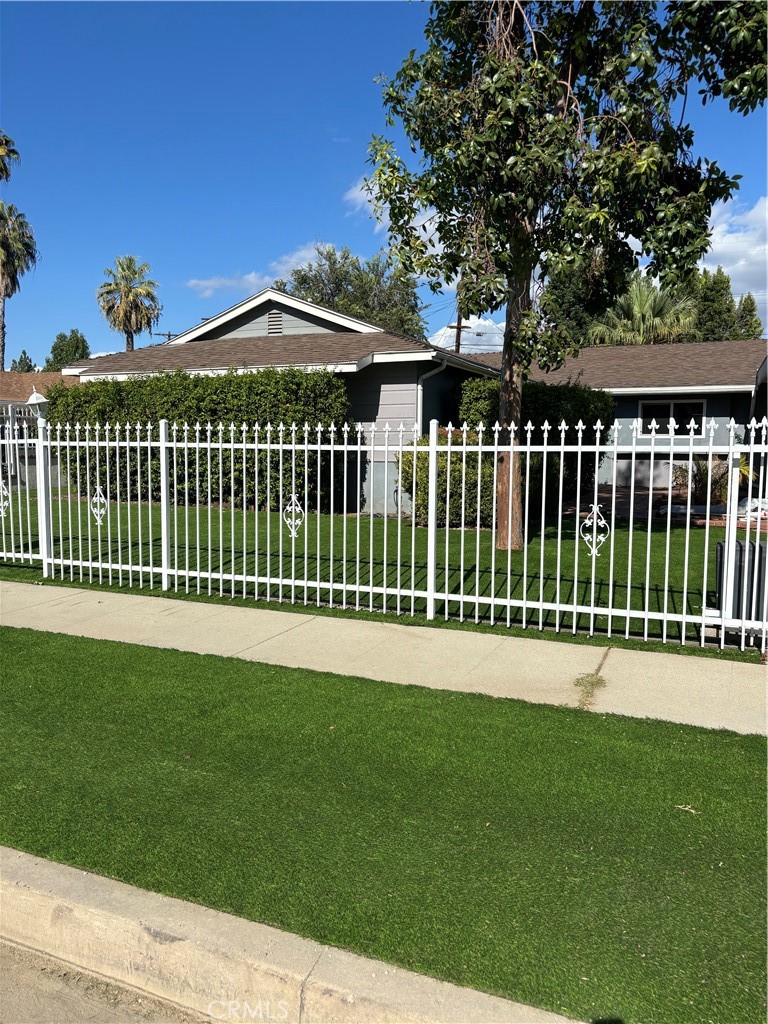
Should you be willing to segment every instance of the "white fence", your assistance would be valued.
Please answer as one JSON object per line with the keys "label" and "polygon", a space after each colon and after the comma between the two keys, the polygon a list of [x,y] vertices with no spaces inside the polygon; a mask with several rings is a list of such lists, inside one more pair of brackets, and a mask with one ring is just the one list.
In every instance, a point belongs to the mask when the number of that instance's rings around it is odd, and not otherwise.
{"label": "white fence", "polygon": [[[740,438],[731,422],[726,444],[715,443],[715,424],[690,423],[682,432],[674,422],[641,435],[642,426],[527,425],[519,431],[430,425],[429,437],[419,438],[417,428],[168,424],[58,426],[5,423],[0,440],[0,558],[42,567],[43,575],[97,583],[346,608],[516,626],[669,641],[767,646],[768,422],[764,418]],[[519,501],[520,550],[498,546],[501,534],[514,532]],[[655,484],[662,465],[665,484]]]}

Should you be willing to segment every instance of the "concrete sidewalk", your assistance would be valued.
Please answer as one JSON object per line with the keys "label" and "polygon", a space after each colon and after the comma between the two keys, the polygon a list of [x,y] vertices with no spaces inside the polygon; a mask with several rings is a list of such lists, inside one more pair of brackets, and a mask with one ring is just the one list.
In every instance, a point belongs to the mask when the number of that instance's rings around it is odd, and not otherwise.
{"label": "concrete sidewalk", "polygon": [[401,684],[487,694],[545,704],[578,706],[582,693],[575,680],[586,674],[599,674],[605,682],[590,700],[590,710],[766,735],[766,667],[722,659],[600,647],[504,635],[424,627],[240,607],[227,603],[201,603],[147,596],[0,581],[0,622],[4,625],[225,656],[280,665],[326,671]]}

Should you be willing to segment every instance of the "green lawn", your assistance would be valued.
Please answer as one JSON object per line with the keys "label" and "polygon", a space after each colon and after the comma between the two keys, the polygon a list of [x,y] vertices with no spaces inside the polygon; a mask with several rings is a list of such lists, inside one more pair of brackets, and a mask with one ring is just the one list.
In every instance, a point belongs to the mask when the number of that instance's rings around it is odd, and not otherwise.
{"label": "green lawn", "polygon": [[0,632],[3,648],[0,841],[27,851],[283,928],[413,969],[587,1020],[604,1017],[645,1024],[762,1023],[765,1019],[765,744],[761,738],[360,680],[218,658],[4,628]]}
{"label": "green lawn", "polygon": [[[573,603],[618,609],[611,622],[612,636],[644,636],[644,620],[621,613],[628,607],[658,616],[647,623],[647,637],[663,638],[661,615],[700,615],[704,593],[710,608],[714,603],[716,543],[724,538],[723,528],[709,529],[705,580],[705,530],[690,529],[688,569],[685,563],[686,527],[672,525],[667,570],[665,523],[652,523],[649,537],[646,520],[634,523],[631,550],[629,524],[620,520],[593,562],[584,541],[576,536],[573,516],[558,530],[557,524],[546,525],[543,536],[532,536],[525,552],[496,552],[491,531],[456,530],[437,531],[437,591],[450,599],[437,601],[437,616],[491,622],[490,596],[497,599],[492,618],[504,624],[573,631]],[[396,519],[308,514],[295,541],[276,514],[224,508],[207,511],[181,505],[172,511],[171,552],[174,591],[346,606],[371,611],[424,613],[427,564],[427,530]],[[84,581],[143,587],[159,586],[160,514],[157,506],[129,509],[111,502],[100,534],[84,503],[53,500],[54,555],[62,559],[56,574]],[[608,632],[607,615],[576,614],[576,631]],[[89,534],[92,559],[113,564],[112,569],[68,565],[70,561],[89,561]],[[666,639],[680,641],[683,624],[670,622]],[[561,606],[540,612],[526,604],[534,600]],[[700,630],[688,621],[685,639],[696,642]],[[403,589],[402,597],[381,594],[384,585]],[[278,576],[295,581],[293,585],[273,582]],[[508,613],[505,601],[514,602]]]}

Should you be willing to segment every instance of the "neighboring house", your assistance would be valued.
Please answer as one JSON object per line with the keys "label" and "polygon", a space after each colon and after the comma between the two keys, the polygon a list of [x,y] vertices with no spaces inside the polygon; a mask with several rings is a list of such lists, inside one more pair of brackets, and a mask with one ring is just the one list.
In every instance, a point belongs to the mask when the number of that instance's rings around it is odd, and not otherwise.
{"label": "neighboring house", "polygon": [[0,409],[5,418],[12,412],[17,415],[25,415],[27,411],[27,403],[34,391],[44,396],[50,387],[55,384],[63,383],[67,386],[77,383],[76,379],[64,378],[60,372],[16,372],[2,371],[0,375]]}
{"label": "neighboring house", "polygon": [[[282,367],[327,368],[344,377],[355,422],[398,428],[401,422],[411,432],[415,422],[423,434],[433,417],[444,423],[457,417],[460,383],[471,375],[493,376],[495,371],[473,359],[441,350],[429,344],[383,330],[378,327],[268,288],[160,345],[80,361],[64,370],[65,375],[82,383],[106,379],[122,380],[179,369],[195,375],[217,375],[232,369],[245,373],[269,366]],[[383,464],[374,467],[379,492],[378,478],[383,476]]]}
{"label": "neighboring house", "polygon": [[75,383],[77,379],[65,378],[58,372],[16,372],[2,371],[0,375],[0,437],[10,442],[2,446],[0,453],[0,481],[7,487],[29,480],[29,486],[35,488],[35,450],[33,444],[23,445],[24,437],[37,440],[37,416],[27,403],[35,391],[44,397],[51,385],[63,383],[68,387]]}
{"label": "neighboring house", "polygon": [[[714,439],[716,444],[728,443],[730,418],[735,421],[737,434],[748,440],[747,426],[754,415],[758,420],[766,415],[766,339],[699,343],[679,343],[639,346],[612,346],[583,348],[577,356],[568,358],[562,367],[549,373],[533,368],[529,379],[552,384],[575,382],[611,393],[615,400],[615,417],[621,426],[620,443],[631,443],[633,420],[640,423],[640,441],[649,436],[649,425],[654,418],[665,433],[671,415],[677,423],[676,435],[682,437],[681,446],[687,445],[691,419],[697,424],[696,446],[707,446],[710,421],[715,422]],[[487,365],[500,369],[501,353],[473,356]],[[667,465],[661,461],[654,473],[654,484],[663,484],[669,475]],[[612,475],[612,459],[606,458],[601,465],[600,482],[609,482]],[[628,483],[628,459],[619,459],[618,483]],[[636,478],[638,483],[648,483],[647,463],[644,474],[640,468]]]}

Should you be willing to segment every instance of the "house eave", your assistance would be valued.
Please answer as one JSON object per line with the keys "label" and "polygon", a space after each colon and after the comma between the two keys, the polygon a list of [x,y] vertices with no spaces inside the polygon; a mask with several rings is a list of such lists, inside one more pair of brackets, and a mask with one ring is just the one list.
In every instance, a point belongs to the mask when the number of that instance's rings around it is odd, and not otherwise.
{"label": "house eave", "polygon": [[712,394],[735,393],[752,394],[754,390],[754,385],[748,384],[731,384],[729,385],[699,385],[659,386],[647,385],[640,387],[631,387],[625,388],[594,385],[596,390],[602,390],[618,396],[665,395],[694,394]]}

